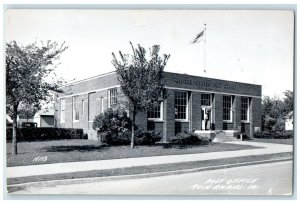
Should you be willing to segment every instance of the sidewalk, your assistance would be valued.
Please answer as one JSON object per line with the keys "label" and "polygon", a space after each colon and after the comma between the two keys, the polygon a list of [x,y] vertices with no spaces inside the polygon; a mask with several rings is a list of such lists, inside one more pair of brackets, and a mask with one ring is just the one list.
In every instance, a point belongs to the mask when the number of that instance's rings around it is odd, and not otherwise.
{"label": "sidewalk", "polygon": [[23,166],[11,167],[7,167],[7,178],[12,178],[32,176],[55,174],[64,173],[98,170],[121,168],[131,167],[136,166],[143,166],[163,164],[172,163],[189,162],[196,161],[203,161],[207,160],[227,158],[247,156],[256,155],[271,154],[287,152],[293,152],[293,145],[265,143],[251,142],[239,141],[227,142],[229,143],[243,145],[251,145],[259,147],[264,147],[259,149],[241,150],[234,151],[216,152],[193,154],[158,156],[151,157],[129,158],[122,159],[104,160],[92,161],[76,162],[60,163],[37,165]]}

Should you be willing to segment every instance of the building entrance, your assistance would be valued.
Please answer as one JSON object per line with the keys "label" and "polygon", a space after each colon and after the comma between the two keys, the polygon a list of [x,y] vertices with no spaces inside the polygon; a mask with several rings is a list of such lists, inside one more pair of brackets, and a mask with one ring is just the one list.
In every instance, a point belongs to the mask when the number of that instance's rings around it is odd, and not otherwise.
{"label": "building entrance", "polygon": [[211,107],[209,106],[202,106],[201,109],[201,130],[211,130]]}

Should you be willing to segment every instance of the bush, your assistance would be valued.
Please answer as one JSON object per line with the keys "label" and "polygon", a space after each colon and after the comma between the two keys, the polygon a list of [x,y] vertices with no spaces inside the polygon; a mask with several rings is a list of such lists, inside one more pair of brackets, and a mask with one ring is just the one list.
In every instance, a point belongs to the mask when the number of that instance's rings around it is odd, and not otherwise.
{"label": "bush", "polygon": [[[131,127],[132,123],[126,112],[120,109],[113,110],[109,109],[95,117],[93,127],[97,132],[97,136],[100,141],[107,144],[112,145],[129,145],[131,141]],[[161,139],[159,133],[155,133],[152,131],[148,131],[144,132],[140,130],[136,130],[135,135],[135,145],[152,145]]]}
{"label": "bush", "polygon": [[117,133],[102,132],[98,132],[98,137],[101,141],[103,143],[110,145],[128,145],[130,144],[131,132]]}
{"label": "bush", "polygon": [[274,139],[286,139],[293,138],[293,131],[262,131],[260,132],[255,132],[254,135],[255,138],[259,138]]}
{"label": "bush", "polygon": [[[248,141],[253,139],[248,135],[246,134],[242,134],[242,140],[244,141]],[[237,139],[241,139],[241,135],[239,133],[237,136]]]}
{"label": "bush", "polygon": [[293,131],[292,130],[289,130],[285,131],[278,131],[277,133],[278,137],[280,137],[284,139],[294,138],[293,137]]}
{"label": "bush", "polygon": [[89,134],[85,133],[84,132],[83,137],[82,139],[86,139],[87,140],[88,139],[88,135]]}
{"label": "bush", "polygon": [[160,133],[156,133],[153,131],[149,131],[143,132],[139,130],[137,132],[136,130],[135,139],[135,145],[153,145],[157,142],[161,140],[161,138]]}
{"label": "bush", "polygon": [[[50,140],[69,139],[87,139],[87,135],[84,135],[82,129],[62,128],[46,128],[41,127],[43,128],[18,128],[17,137],[17,141],[41,141]],[[12,139],[12,128],[7,128],[7,141],[11,141]]]}
{"label": "bush", "polygon": [[93,124],[93,129],[97,130],[97,136],[99,140],[103,143],[119,145],[127,144],[127,140],[131,141],[130,140],[130,137],[131,121],[126,112],[119,109],[114,110],[110,109],[109,109],[95,117]]}
{"label": "bush", "polygon": [[200,136],[192,132],[185,132],[183,133],[178,133],[175,137],[171,138],[171,143],[175,144],[184,145],[206,145],[210,143],[210,139],[207,137]]}
{"label": "bush", "polygon": [[[131,133],[130,131],[126,131],[128,132],[110,134],[107,132],[98,133],[98,137],[99,137],[103,138],[100,140],[104,143],[111,145],[129,145],[131,141]],[[140,130],[137,130],[135,134],[135,145],[139,146],[144,145],[153,145],[161,139],[161,137],[159,133],[155,133],[152,131],[148,131],[144,132]]]}

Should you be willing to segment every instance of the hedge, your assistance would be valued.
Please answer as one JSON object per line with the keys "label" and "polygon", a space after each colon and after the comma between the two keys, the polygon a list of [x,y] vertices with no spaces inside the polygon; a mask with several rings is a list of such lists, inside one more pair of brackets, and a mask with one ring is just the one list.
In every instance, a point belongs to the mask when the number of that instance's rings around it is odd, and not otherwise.
{"label": "hedge", "polygon": [[[105,143],[109,145],[129,145],[131,141],[131,132],[129,131],[116,133],[106,132],[102,132],[98,131],[98,139],[100,139],[102,143]],[[153,145],[157,142],[161,140],[161,137],[159,132],[149,131],[145,131],[137,130],[135,133],[135,137],[134,144],[138,146],[147,145]]]}
{"label": "hedge", "polygon": [[259,138],[274,139],[286,139],[293,138],[293,131],[262,131],[260,132],[255,132],[254,135],[255,138]]}
{"label": "hedge", "polygon": [[200,136],[192,132],[185,132],[183,133],[179,133],[174,137],[170,138],[171,143],[181,145],[208,145],[211,141],[208,137]]}
{"label": "hedge", "polygon": [[[18,131],[17,137],[17,141],[42,141],[49,140],[70,139],[87,139],[87,134],[83,134],[83,130],[82,129],[64,128],[50,128],[44,127],[46,128],[40,127],[42,128],[19,128]],[[12,128],[7,128],[6,133],[7,141],[11,141],[12,139]]]}

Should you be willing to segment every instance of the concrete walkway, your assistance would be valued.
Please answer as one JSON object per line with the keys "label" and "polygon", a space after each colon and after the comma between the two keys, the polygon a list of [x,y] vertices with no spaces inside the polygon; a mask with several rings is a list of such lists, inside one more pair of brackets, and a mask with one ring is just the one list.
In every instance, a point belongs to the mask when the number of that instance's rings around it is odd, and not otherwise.
{"label": "concrete walkway", "polygon": [[229,143],[243,145],[251,145],[264,148],[256,149],[239,150],[233,151],[217,152],[190,154],[179,155],[157,156],[150,157],[130,158],[118,159],[106,160],[90,161],[76,162],[60,163],[37,165],[23,166],[11,167],[7,167],[7,178],[12,178],[32,176],[54,174],[76,172],[96,170],[112,169],[119,168],[123,168],[136,166],[159,165],[157,164],[178,163],[183,162],[202,161],[216,159],[228,158],[246,156],[256,155],[271,154],[287,152],[293,152],[293,145],[278,144],[264,143],[253,142],[237,141],[227,142]]}

